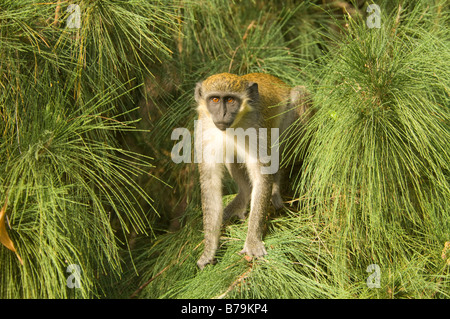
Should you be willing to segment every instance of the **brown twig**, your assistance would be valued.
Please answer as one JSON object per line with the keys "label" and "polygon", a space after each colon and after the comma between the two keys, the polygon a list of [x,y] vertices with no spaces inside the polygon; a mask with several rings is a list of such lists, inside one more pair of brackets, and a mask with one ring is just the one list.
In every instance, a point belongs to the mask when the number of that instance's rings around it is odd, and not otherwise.
{"label": "brown twig", "polygon": [[247,278],[249,273],[253,270],[250,267],[247,271],[240,276],[229,286],[225,292],[220,295],[213,298],[214,299],[223,299],[229,292],[233,290],[235,286],[243,280]]}
{"label": "brown twig", "polygon": [[139,287],[130,297],[130,298],[134,298],[137,295],[149,284],[158,277],[171,266],[169,265],[167,265],[167,266],[154,276],[151,278],[146,282]]}
{"label": "brown twig", "polygon": [[61,2],[62,1],[58,0],[57,3],[55,10],[55,15],[53,23],[52,21],[52,25],[58,26],[57,25],[59,24],[60,12],[61,6]]}

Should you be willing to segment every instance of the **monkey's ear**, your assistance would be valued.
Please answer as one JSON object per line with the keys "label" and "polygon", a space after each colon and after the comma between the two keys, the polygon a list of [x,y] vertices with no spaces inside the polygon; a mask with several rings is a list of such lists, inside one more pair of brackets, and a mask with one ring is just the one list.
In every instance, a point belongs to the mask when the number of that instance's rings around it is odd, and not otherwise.
{"label": "monkey's ear", "polygon": [[196,85],[195,92],[195,99],[198,104],[199,102],[202,97],[202,82],[198,82]]}
{"label": "monkey's ear", "polygon": [[258,85],[256,82],[249,82],[247,88],[247,93],[249,98],[253,101],[257,101],[259,96]]}

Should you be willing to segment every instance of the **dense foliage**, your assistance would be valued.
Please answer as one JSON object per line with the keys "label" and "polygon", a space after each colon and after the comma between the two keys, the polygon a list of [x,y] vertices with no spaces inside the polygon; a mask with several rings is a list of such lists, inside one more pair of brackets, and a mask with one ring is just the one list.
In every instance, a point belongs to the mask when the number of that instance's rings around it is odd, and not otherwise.
{"label": "dense foliage", "polygon": [[[450,79],[449,4],[444,1],[379,1],[376,11],[369,1],[306,1],[146,0],[18,1],[0,0],[0,256],[0,297],[7,298],[450,298]],[[172,130],[178,127],[192,128],[196,116],[192,91],[196,82],[216,72],[268,72],[293,85],[305,85],[310,93],[314,115],[302,134],[289,131],[285,187],[286,210],[268,214],[265,240],[268,256],[254,261],[238,254],[245,240],[246,223],[232,221],[224,226],[217,264],[198,271],[196,263],[203,249],[202,218],[196,165],[171,162]],[[226,180],[224,202],[229,202],[236,190],[234,183]]]}

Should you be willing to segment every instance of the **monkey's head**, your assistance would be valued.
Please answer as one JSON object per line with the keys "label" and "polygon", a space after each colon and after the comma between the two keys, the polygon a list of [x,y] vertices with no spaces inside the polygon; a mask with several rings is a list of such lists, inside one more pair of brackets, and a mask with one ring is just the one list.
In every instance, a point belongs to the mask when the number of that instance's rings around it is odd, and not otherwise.
{"label": "monkey's head", "polygon": [[258,96],[258,83],[248,81],[237,75],[226,73],[221,73],[209,77],[204,81],[197,83],[195,91],[195,99],[198,104],[199,112],[203,112],[210,116],[216,127],[223,131],[227,128],[231,127],[239,121],[239,114],[242,115],[252,110],[251,104],[257,100]]}

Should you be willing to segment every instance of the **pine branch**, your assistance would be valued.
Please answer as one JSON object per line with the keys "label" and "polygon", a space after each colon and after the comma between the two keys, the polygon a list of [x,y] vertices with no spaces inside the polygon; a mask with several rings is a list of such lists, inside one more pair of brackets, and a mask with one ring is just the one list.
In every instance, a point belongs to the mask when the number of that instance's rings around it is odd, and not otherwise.
{"label": "pine branch", "polygon": [[252,268],[250,267],[249,269],[240,276],[229,286],[225,292],[217,296],[212,298],[213,299],[222,299],[226,297],[228,293],[232,291],[236,285],[237,285],[248,277],[250,272],[251,272]]}

